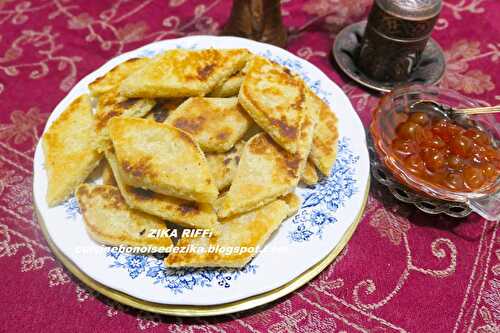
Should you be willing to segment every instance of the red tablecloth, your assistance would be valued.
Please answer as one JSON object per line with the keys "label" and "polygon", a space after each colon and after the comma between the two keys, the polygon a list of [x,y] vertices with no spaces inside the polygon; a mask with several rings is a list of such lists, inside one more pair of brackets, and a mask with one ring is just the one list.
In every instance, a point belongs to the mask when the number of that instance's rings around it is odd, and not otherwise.
{"label": "red tablecloth", "polygon": [[[86,332],[138,331],[207,332],[347,332],[355,331],[384,332],[401,331],[424,332],[500,332],[500,247],[496,224],[488,222],[475,215],[463,220],[425,215],[408,206],[396,204],[388,199],[384,190],[373,184],[364,219],[341,256],[317,278],[300,290],[272,304],[242,313],[214,318],[188,319],[161,316],[135,310],[115,303],[87,289],[66,271],[52,255],[33,216],[31,192],[33,151],[47,117],[57,103],[79,79],[119,53],[156,40],[195,34],[216,34],[229,15],[230,1],[158,0],[109,0],[103,1],[50,0],[26,1],[0,0],[0,261],[1,267],[0,302],[0,332],[59,331]],[[460,91],[486,104],[500,103],[500,75],[498,62],[500,57],[500,2],[496,0],[448,0],[433,35],[445,50],[448,65],[441,85]],[[315,64],[344,89],[365,124],[370,120],[371,107],[378,98],[353,84],[332,67],[330,51],[335,34],[345,25],[363,18],[371,0],[282,0],[285,23],[293,31],[287,49]]]}

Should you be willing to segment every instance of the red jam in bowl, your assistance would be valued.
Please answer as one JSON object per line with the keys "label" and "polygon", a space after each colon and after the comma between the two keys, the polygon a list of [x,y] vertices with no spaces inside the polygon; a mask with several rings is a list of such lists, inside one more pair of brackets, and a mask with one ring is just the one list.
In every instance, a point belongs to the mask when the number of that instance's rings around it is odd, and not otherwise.
{"label": "red jam in bowl", "polygon": [[435,186],[451,191],[464,192],[473,192],[495,183],[500,173],[500,149],[493,147],[492,138],[485,132],[475,127],[466,128],[437,112],[421,112],[409,112],[399,117],[390,142],[389,153],[406,169],[416,177]]}

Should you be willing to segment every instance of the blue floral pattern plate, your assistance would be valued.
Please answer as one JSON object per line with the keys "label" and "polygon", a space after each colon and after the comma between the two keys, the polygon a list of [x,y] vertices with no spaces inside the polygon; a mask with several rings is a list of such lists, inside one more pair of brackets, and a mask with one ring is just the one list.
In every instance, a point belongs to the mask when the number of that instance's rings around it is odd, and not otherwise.
{"label": "blue floral pattern plate", "polygon": [[171,269],[164,267],[161,256],[143,256],[116,252],[91,240],[86,232],[78,206],[74,197],[57,207],[48,208],[45,198],[47,180],[41,143],[37,145],[34,167],[34,196],[36,205],[51,239],[61,252],[73,262],[85,274],[104,285],[143,300],[165,304],[198,305],[212,305],[236,301],[280,287],[300,275],[320,261],[334,249],[350,226],[354,223],[363,206],[369,175],[369,161],[364,129],[347,97],[336,84],[312,64],[280,48],[244,39],[232,37],[194,36],[179,39],[156,42],[116,57],[80,81],[56,107],[50,117],[46,129],[75,97],[88,91],[87,85],[121,62],[134,57],[150,57],[169,49],[178,48],[200,49],[211,48],[244,48],[284,65],[302,77],[309,86],[335,111],[339,121],[339,132],[340,136],[336,163],[329,177],[324,177],[316,186],[296,188],[303,201],[301,207],[296,215],[284,221],[257,257],[242,269],[191,268],[187,269]]}

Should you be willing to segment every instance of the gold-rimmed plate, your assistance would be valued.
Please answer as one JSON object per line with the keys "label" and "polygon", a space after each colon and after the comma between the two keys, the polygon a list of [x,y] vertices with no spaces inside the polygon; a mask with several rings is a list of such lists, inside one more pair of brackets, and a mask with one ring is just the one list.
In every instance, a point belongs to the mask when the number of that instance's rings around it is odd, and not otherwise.
{"label": "gold-rimmed plate", "polygon": [[75,97],[87,91],[87,85],[119,63],[134,57],[149,57],[172,48],[202,49],[211,47],[220,48],[244,48],[282,64],[302,77],[315,93],[327,102],[336,113],[338,118],[339,139],[337,161],[331,174],[312,187],[299,187],[295,192],[303,198],[302,206],[297,214],[283,222],[279,230],[273,235],[260,254],[243,269],[166,269],[161,260],[151,256],[135,256],[131,254],[112,252],[109,248],[96,244],[87,234],[75,199],[71,198],[60,206],[49,208],[45,200],[47,178],[41,144],[36,147],[34,169],[34,201],[44,233],[55,254],[71,272],[92,288],[111,298],[128,305],[160,313],[190,316],[213,315],[243,310],[269,302],[294,290],[310,280],[329,264],[341,250],[354,231],[363,210],[369,185],[369,161],[364,129],[346,95],[316,67],[280,48],[244,39],[231,37],[195,36],[153,43],[115,58],[80,81],[55,109],[48,122],[48,127]]}

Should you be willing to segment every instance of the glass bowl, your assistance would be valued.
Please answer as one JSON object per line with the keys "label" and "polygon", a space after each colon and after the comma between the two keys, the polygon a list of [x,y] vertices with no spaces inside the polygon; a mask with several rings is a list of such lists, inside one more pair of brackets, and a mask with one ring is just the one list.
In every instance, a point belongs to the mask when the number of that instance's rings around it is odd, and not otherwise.
{"label": "glass bowl", "polygon": [[[431,100],[440,104],[456,108],[465,107],[479,107],[478,103],[454,91],[434,86],[416,85],[400,86],[383,97],[374,112],[370,130],[373,140],[374,146],[379,158],[394,177],[404,185],[419,193],[437,199],[455,202],[466,202],[470,208],[489,220],[500,220],[500,176],[497,176],[495,181],[490,182],[477,190],[471,191],[455,191],[435,183],[411,172],[403,162],[403,158],[394,153],[391,144],[396,135],[396,128],[399,124],[407,119],[410,112],[410,106],[417,101],[426,100]],[[469,128],[474,127],[482,130],[491,136],[494,148],[499,149],[499,127],[495,115],[476,115],[470,116],[454,114],[442,114],[441,116],[450,119],[463,127]]]}

